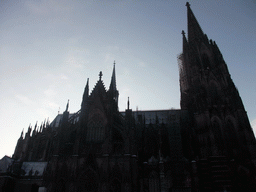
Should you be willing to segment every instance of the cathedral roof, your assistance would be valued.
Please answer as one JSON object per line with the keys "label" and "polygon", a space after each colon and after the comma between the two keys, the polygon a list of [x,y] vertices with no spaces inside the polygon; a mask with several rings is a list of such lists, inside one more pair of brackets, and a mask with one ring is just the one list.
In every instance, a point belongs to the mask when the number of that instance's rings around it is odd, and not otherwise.
{"label": "cathedral roof", "polygon": [[[60,126],[63,116],[63,114],[58,114],[55,118],[50,124],[50,127],[55,128]],[[68,118],[71,118],[77,114],[78,113],[70,113]],[[77,119],[74,121],[79,121]],[[78,116],[77,118],[79,118]]]}

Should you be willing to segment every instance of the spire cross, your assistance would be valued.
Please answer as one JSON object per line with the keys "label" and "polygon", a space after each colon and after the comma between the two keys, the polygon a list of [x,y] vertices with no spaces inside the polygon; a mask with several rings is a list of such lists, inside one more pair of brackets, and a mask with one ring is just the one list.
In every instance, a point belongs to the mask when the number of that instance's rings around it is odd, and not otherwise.
{"label": "spire cross", "polygon": [[99,75],[100,81],[102,77],[103,76],[102,71],[100,71]]}
{"label": "spire cross", "polygon": [[115,65],[116,64],[115,61],[115,59],[113,64]]}
{"label": "spire cross", "polygon": [[181,34],[184,35],[185,35],[185,33],[183,29]]}
{"label": "spire cross", "polygon": [[186,2],[186,6],[189,7],[190,7],[190,6],[189,2]]}

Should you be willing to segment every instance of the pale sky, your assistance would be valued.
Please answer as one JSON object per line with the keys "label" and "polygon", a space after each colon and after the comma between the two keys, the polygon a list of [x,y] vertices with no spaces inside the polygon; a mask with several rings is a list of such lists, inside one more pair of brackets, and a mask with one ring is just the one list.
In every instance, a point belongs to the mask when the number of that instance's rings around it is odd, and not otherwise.
{"label": "pale sky", "polygon": [[[128,96],[130,97],[130,108],[142,110],[180,108],[179,78],[178,73],[177,55],[182,52],[182,30],[187,31],[186,1],[181,0],[137,1],[133,0],[115,1],[105,1],[89,0],[85,1],[51,0],[25,0],[21,1],[13,0],[0,0],[0,131],[1,135],[0,144],[0,157],[13,154],[17,141],[23,128],[26,132],[30,123],[34,127],[35,123],[41,124],[47,117],[51,122],[59,112],[62,113],[65,109],[68,99],[70,100],[69,111],[73,113],[79,111],[87,78],[89,78],[90,92],[98,79],[99,71],[103,72],[103,80],[107,89],[109,88],[114,59],[116,63],[116,71],[117,87],[119,91],[119,111],[125,110]],[[256,128],[256,78],[255,74],[256,70],[256,0],[231,0],[214,1],[197,0],[189,2],[193,11],[204,32],[217,43],[228,66],[232,78],[239,91],[252,125]]]}

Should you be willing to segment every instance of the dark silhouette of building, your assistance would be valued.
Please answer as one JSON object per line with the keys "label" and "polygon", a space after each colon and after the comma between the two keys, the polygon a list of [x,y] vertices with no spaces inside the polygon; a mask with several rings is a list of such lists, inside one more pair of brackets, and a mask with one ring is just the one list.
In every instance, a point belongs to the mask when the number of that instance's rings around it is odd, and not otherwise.
{"label": "dark silhouette of building", "polygon": [[229,73],[227,66],[217,45],[204,34],[187,2],[188,28],[188,37],[183,30],[183,52],[178,58],[180,74],[181,110],[132,111],[129,107],[129,97],[125,112],[118,112],[118,98],[119,94],[116,84],[115,63],[113,70],[110,86],[106,89],[102,80],[102,72],[100,72],[98,80],[90,95],[88,80],[82,98],[81,109],[76,113],[70,114],[68,110],[69,102],[65,111],[57,116],[51,123],[44,122],[39,129],[36,124],[33,131],[30,126],[24,138],[22,132],[13,155],[14,162],[0,178],[1,191],[68,191],[72,192],[89,191],[116,191],[247,191],[256,191],[255,149],[255,138],[241,99]]}

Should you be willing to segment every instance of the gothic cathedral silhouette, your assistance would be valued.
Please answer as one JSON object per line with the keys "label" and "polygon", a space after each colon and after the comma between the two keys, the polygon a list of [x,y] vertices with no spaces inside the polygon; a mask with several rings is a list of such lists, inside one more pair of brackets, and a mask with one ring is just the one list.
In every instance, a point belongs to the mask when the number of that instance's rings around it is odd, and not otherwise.
{"label": "gothic cathedral silhouette", "polygon": [[13,163],[5,173],[1,173],[0,182],[1,191],[42,191],[53,192],[60,191],[73,192],[88,191],[92,192],[145,191],[155,192],[180,191],[256,191],[256,147],[255,138],[238,91],[233,82],[229,73],[228,68],[216,43],[208,38],[203,32],[188,3],[186,3],[187,9],[188,28],[187,35],[182,30],[183,44],[183,51],[178,57],[179,70],[180,74],[181,109],[141,111],[131,111],[128,98],[127,109],[123,112],[118,111],[118,100],[119,94],[116,82],[116,72],[114,63],[110,86],[106,89],[102,79],[102,72],[100,72],[98,81],[90,93],[88,79],[82,96],[81,109],[76,113],[69,113],[68,104],[63,114],[58,114],[51,123],[47,122],[43,123],[39,129],[36,124],[33,131],[31,126],[23,138],[23,131],[18,141],[12,159]]}

